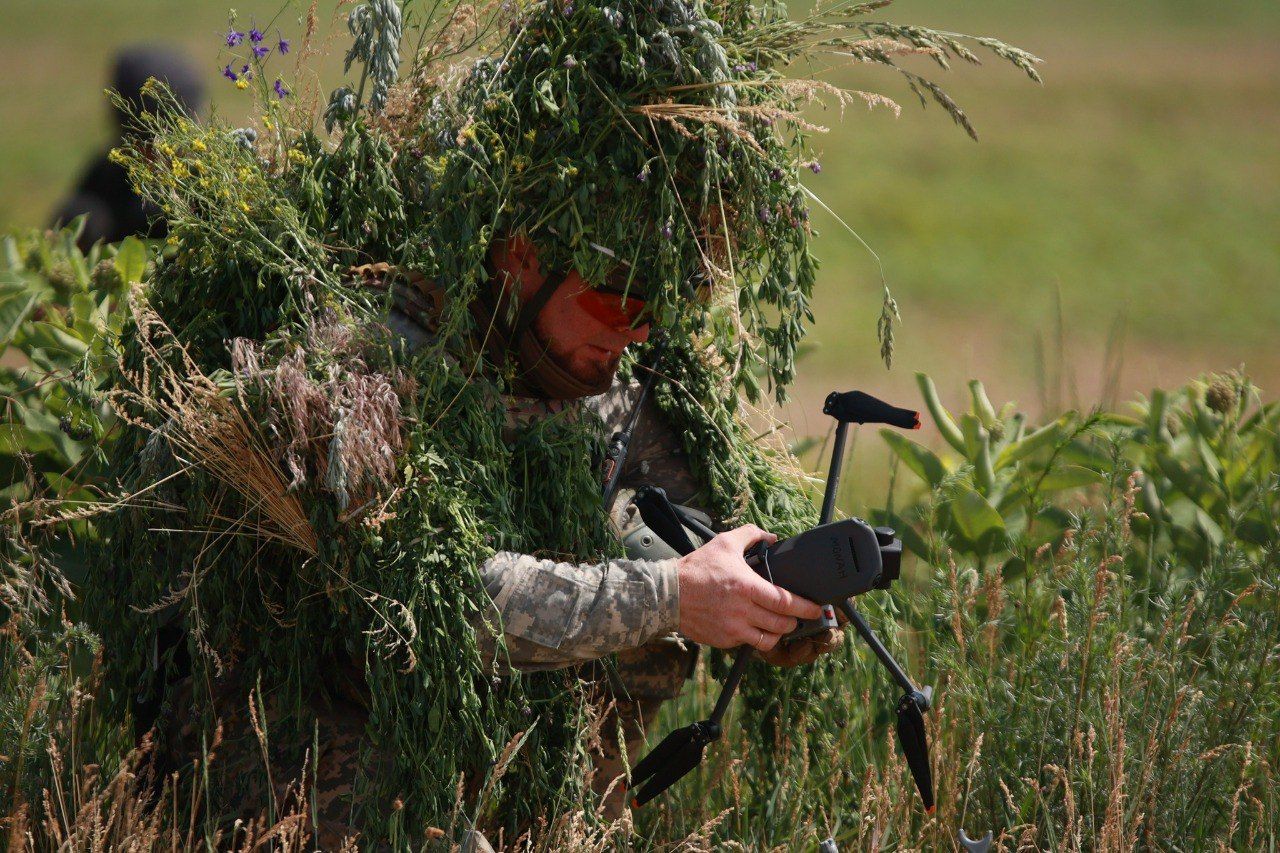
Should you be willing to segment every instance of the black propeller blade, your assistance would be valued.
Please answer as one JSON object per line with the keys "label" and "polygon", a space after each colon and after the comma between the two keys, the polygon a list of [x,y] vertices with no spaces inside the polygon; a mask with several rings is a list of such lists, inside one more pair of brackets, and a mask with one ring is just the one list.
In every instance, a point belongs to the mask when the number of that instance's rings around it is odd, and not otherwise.
{"label": "black propeller blade", "polygon": [[657,487],[645,486],[638,490],[633,500],[647,526],[674,550],[683,555],[695,551],[695,546],[690,539],[681,519],[663,489]]}
{"label": "black propeller blade", "polygon": [[929,761],[927,736],[921,707],[913,693],[902,696],[897,708],[897,735],[908,765],[927,812],[932,813],[935,808],[933,783]]}
{"label": "black propeller blade", "polygon": [[677,782],[700,764],[704,756],[706,746],[720,737],[720,726],[712,721],[700,721],[672,732],[632,770],[632,787],[639,788],[631,800],[632,808],[641,807]]}

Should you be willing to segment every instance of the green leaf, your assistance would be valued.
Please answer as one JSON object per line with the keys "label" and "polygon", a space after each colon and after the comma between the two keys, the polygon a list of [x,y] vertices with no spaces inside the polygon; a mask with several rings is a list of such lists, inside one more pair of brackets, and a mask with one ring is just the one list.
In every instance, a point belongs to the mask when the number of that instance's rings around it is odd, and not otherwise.
{"label": "green leaf", "polygon": [[1005,582],[1011,582],[1025,575],[1027,570],[1027,566],[1026,562],[1022,557],[1014,556],[1005,562],[1000,569],[1002,577]]}
{"label": "green leaf", "polygon": [[0,239],[0,259],[2,259],[7,270],[18,270],[24,268],[24,263],[18,248],[16,240],[13,235],[9,234]]}
{"label": "green leaf", "polygon": [[998,418],[981,382],[975,379],[968,382],[971,395],[973,412],[980,420],[985,428],[989,430],[993,428],[997,422]]}
{"label": "green leaf", "polygon": [[997,470],[1006,467],[1046,447],[1056,443],[1064,436],[1066,427],[1075,417],[1075,412],[1067,412],[1056,420],[1034,431],[1018,442],[1007,447],[1000,455],[996,462]]}
{"label": "green leaf", "polygon": [[937,487],[946,474],[946,467],[938,457],[926,448],[889,429],[883,429],[879,432],[893,452],[915,473],[932,487]]}
{"label": "green leaf", "polygon": [[1048,473],[1040,483],[1039,492],[1049,492],[1080,488],[1105,482],[1105,478],[1098,472],[1082,466],[1074,465],[1059,465]]}
{"label": "green leaf", "polygon": [[49,351],[68,354],[79,360],[89,349],[88,342],[75,335],[71,330],[49,322],[37,322],[31,324],[27,334],[27,344],[31,349],[41,348]]}
{"label": "green leaf", "polygon": [[928,375],[921,372],[916,374],[917,381],[929,412],[934,420],[941,435],[954,449],[961,453],[965,453],[965,444],[963,435],[955,422],[940,401],[934,383]]}
{"label": "green leaf", "polygon": [[11,293],[0,295],[0,347],[5,347],[12,343],[23,323],[27,320],[38,301],[37,295],[33,293]]}
{"label": "green leaf", "polygon": [[122,281],[127,285],[139,283],[144,275],[147,259],[147,250],[143,242],[134,236],[130,236],[120,244],[115,259],[115,264]]}
{"label": "green leaf", "polygon": [[952,513],[962,533],[970,540],[976,543],[982,540],[994,531],[1003,532],[1005,527],[1003,519],[997,510],[977,491],[968,489],[951,502]]}

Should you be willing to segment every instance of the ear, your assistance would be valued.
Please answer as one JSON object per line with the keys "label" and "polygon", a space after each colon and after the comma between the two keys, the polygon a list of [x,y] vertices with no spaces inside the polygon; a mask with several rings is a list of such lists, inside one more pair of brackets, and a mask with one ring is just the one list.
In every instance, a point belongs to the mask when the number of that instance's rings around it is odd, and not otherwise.
{"label": "ear", "polygon": [[534,244],[524,233],[519,233],[509,236],[495,239],[491,246],[491,257],[495,271],[499,274],[500,278],[505,275],[519,282],[521,299],[527,299],[541,287],[544,277],[541,273]]}

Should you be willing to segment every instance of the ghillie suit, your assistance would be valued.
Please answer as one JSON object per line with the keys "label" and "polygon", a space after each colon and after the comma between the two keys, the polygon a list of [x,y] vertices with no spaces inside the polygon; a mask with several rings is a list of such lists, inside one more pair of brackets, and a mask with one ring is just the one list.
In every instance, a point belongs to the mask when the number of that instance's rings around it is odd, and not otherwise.
{"label": "ghillie suit", "polygon": [[[758,399],[766,383],[782,398],[806,322],[815,266],[800,170],[811,163],[800,108],[816,94],[851,95],[783,72],[792,61],[817,51],[891,65],[894,54],[973,57],[952,36],[856,20],[870,5],[791,24],[780,7],[682,2],[535,3],[513,14],[496,37],[465,14],[487,57],[442,71],[443,58],[467,38],[440,24],[404,81],[395,86],[401,11],[389,0],[378,0],[351,13],[362,84],[335,92],[325,113],[332,144],[309,131],[309,119],[270,105],[262,134],[197,126],[176,115],[149,116],[159,140],[154,152],[121,151],[141,189],[167,213],[173,247],[135,298],[134,323],[124,336],[116,400],[130,427],[114,448],[123,487],[137,497],[113,519],[90,586],[123,704],[131,703],[140,721],[191,719],[167,726],[181,755],[212,753],[208,818],[245,806],[272,807],[282,780],[306,775],[323,814],[332,803],[361,841],[409,845],[457,815],[508,837],[583,803],[585,698],[577,671],[513,674],[479,567],[504,552],[590,565],[622,555],[599,495],[603,428],[582,406],[528,420],[510,417],[511,392],[528,392],[528,365],[489,341],[514,319],[507,310],[473,311],[487,293],[489,244],[501,234],[529,234],[546,269],[576,269],[594,286],[609,278],[644,295],[667,339],[652,402],[682,442],[703,504],[722,526],[751,521],[785,536],[811,523],[814,514],[785,451],[754,442],[738,398]],[[767,733],[800,676],[760,673],[747,697],[748,723]],[[397,332],[422,295],[412,281],[433,282],[428,333],[412,347]],[[344,738],[358,769],[334,766],[333,743]],[[932,85],[909,73],[909,83],[963,117]],[[353,270],[373,261],[407,273],[367,276]],[[1029,70],[1030,56],[989,44]]]}

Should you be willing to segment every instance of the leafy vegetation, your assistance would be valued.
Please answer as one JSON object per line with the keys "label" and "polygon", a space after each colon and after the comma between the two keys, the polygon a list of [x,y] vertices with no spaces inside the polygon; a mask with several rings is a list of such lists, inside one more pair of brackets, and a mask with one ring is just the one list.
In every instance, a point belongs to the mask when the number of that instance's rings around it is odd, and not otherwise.
{"label": "leafy vegetation", "polygon": [[[732,840],[750,847],[794,847],[834,835],[844,849],[947,848],[957,828],[996,831],[1001,849],[1267,848],[1280,838],[1275,720],[1280,718],[1280,601],[1274,573],[1280,542],[1280,404],[1262,404],[1247,378],[1227,374],[1152,395],[1120,413],[1065,414],[1041,425],[1009,406],[993,406],[974,382],[968,412],[947,412],[922,376],[922,400],[940,434],[955,441],[939,454],[886,432],[886,444],[900,461],[892,493],[871,515],[903,524],[918,560],[898,587],[862,604],[921,680],[937,687],[937,708],[929,717],[940,806],[934,817],[924,816],[891,738],[891,693],[867,652],[851,641],[825,667],[793,674],[762,751],[759,731],[732,724],[702,770],[637,816],[638,836],[626,824],[601,828],[580,820],[559,824],[548,837],[564,849],[655,845],[683,837],[695,848]],[[103,715],[97,639],[75,624],[77,592],[11,534],[39,530],[10,517],[0,637],[0,786],[7,830],[53,837],[145,841],[176,832],[190,844],[212,840],[216,829],[191,831],[145,795],[146,754],[124,756],[133,738]],[[54,316],[69,296],[50,272],[62,258],[74,269],[85,264],[65,236],[14,235],[7,283],[24,282],[39,298],[24,322]],[[112,256],[118,277],[102,271],[73,290],[101,299],[132,278],[140,260],[130,245]],[[52,412],[81,380],[70,377],[79,355],[57,367],[24,406]],[[102,439],[66,436],[80,453],[50,456],[57,442],[30,441],[29,465],[53,471]],[[308,824],[281,822],[243,830],[236,844],[269,836],[301,850]],[[714,698],[715,683],[706,672],[665,721],[687,721]],[[33,810],[55,777],[80,807],[51,814]],[[16,349],[39,356],[41,335],[15,336]],[[111,755],[99,771],[82,767],[89,754]],[[37,494],[53,495],[60,481],[45,477]],[[735,721],[761,720],[739,709]]]}
{"label": "leafy vegetation", "polygon": [[[548,48],[513,53],[510,66],[479,62],[456,97],[416,64],[398,89],[388,46],[402,35],[394,4],[375,1],[352,19],[360,79],[328,102],[334,141],[297,122],[261,73],[262,135],[153,115],[157,146],[120,154],[174,223],[173,243],[152,266],[136,240],[80,256],[67,234],[8,238],[0,310],[8,337],[8,497],[0,638],[0,807],[12,842],[57,845],[305,845],[313,817],[307,795],[310,728],[278,725],[279,697],[303,713],[330,660],[355,657],[372,687],[371,726],[396,756],[362,822],[393,847],[462,839],[469,826],[533,835],[547,849],[717,843],[791,847],[832,834],[856,848],[945,847],[957,826],[998,829],[1003,847],[1275,846],[1277,414],[1241,375],[1221,376],[1143,401],[1130,413],[1066,413],[1042,425],[1008,405],[998,411],[975,382],[968,413],[951,415],[923,376],[922,397],[950,451],[940,452],[885,434],[899,467],[886,505],[865,514],[899,525],[920,562],[906,584],[866,608],[878,622],[896,621],[899,651],[940,693],[931,721],[942,806],[933,818],[921,814],[887,732],[892,696],[855,643],[804,672],[755,672],[713,762],[632,826],[604,823],[579,784],[590,727],[564,679],[489,680],[466,624],[475,599],[474,559],[498,547],[545,547],[583,559],[614,548],[588,507],[594,438],[559,422],[509,442],[465,373],[436,356],[404,358],[371,323],[383,299],[342,276],[347,265],[376,256],[402,260],[472,294],[493,232],[514,225],[551,228],[555,257],[602,277],[601,245],[654,272],[662,317],[719,354],[708,364],[694,347],[677,347],[678,384],[659,392],[659,402],[709,460],[699,472],[723,510],[788,532],[812,516],[807,501],[768,457],[741,440],[733,400],[788,385],[812,287],[805,194],[795,179],[807,161],[799,103],[816,91],[780,75],[802,41],[895,69],[893,57],[971,58],[950,33],[855,21],[867,7],[798,25],[738,7],[699,21],[613,19],[610,8],[548,7],[525,21]],[[163,695],[158,657],[155,614],[179,606],[204,673],[245,663],[259,677],[247,726],[206,730],[205,752],[182,777],[148,780],[149,749],[133,751],[127,706]],[[261,773],[228,760],[236,737],[263,753],[285,747],[302,776],[233,837],[215,820],[220,787]],[[662,163],[601,147],[583,124],[616,113],[645,119]],[[678,273],[692,260],[737,289],[705,311],[681,315]],[[679,103],[649,99],[635,68],[601,70],[598,58],[624,29],[636,68],[656,60]],[[664,211],[671,235],[628,234],[631,216],[600,216],[629,206]],[[910,70],[907,83],[968,127],[958,105]],[[712,666],[677,713],[686,720],[714,686]],[[93,612],[117,671],[102,679],[103,642],[78,623]],[[978,42],[1031,73],[1030,56],[991,40]],[[82,584],[77,555],[96,552],[96,576]],[[146,294],[125,313],[121,296],[142,280]],[[745,54],[716,53],[722,29]],[[748,203],[731,210],[717,196],[726,188]],[[547,122],[561,134],[555,145],[537,134]],[[166,528],[178,511],[185,538]],[[215,536],[214,557],[195,533]]]}

